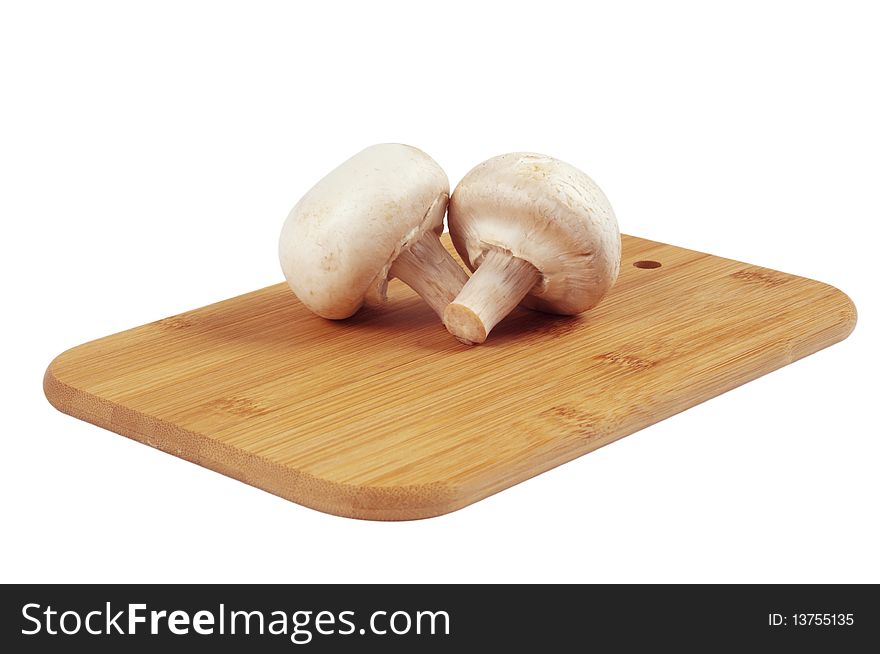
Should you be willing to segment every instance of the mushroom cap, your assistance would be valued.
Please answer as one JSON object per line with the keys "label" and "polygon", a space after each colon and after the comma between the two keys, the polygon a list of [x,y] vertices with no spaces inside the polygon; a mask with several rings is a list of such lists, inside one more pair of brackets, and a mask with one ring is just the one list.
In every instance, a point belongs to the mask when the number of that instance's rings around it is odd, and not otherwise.
{"label": "mushroom cap", "polygon": [[287,282],[298,298],[313,312],[325,318],[340,319],[350,317],[367,301],[373,303],[385,301],[388,271],[400,252],[429,229],[441,234],[449,192],[449,183],[446,174],[434,160],[417,148],[400,144],[379,144],[367,148],[346,161],[328,174],[306,193],[290,212],[282,229],[279,245],[280,262]]}
{"label": "mushroom cap", "polygon": [[450,233],[457,252],[472,271],[479,267],[488,249],[498,248],[527,261],[537,268],[542,277],[522,303],[526,306],[549,313],[573,315],[595,306],[615,282],[620,268],[620,235],[615,215],[604,193],[586,174],[571,165],[548,156],[532,153],[509,153],[492,158],[473,168],[458,184],[449,202],[448,215]]}

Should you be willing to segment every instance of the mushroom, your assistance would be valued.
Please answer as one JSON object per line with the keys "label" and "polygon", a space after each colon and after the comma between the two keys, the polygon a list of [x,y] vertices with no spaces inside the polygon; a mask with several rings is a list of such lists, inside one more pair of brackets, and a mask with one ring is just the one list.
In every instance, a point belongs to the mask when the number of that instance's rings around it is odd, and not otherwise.
{"label": "mushroom", "polygon": [[281,265],[290,288],[311,311],[327,319],[344,319],[354,314],[364,303],[377,304],[385,301],[388,278],[396,277],[416,291],[438,315],[463,287],[468,275],[439,241],[449,194],[448,177],[436,162],[418,148],[400,144],[381,144],[372,146],[353,156],[323,178],[303,196],[288,215],[281,232],[279,250]]}
{"label": "mushroom", "polygon": [[470,171],[456,187],[449,204],[448,222],[453,244],[462,259],[474,273],[458,295],[444,310],[443,321],[449,331],[465,344],[482,343],[495,325],[521,302],[529,308],[555,314],[574,315],[590,309],[599,302],[616,280],[620,265],[620,234],[612,208],[600,188],[585,174],[571,165],[544,155],[529,153],[510,153],[487,160]]}

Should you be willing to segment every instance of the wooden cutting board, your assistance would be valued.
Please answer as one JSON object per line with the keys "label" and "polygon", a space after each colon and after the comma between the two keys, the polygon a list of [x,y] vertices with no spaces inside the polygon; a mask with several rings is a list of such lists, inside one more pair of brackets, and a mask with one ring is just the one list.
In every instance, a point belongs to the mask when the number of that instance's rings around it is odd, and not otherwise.
{"label": "wooden cutting board", "polygon": [[59,355],[44,374],[46,398],[59,410],[317,510],[348,517],[383,520],[421,519],[453,511],[593,450],[845,338],[856,325],[856,308],[845,294],[827,284],[664,244],[624,235],[621,276],[612,291],[596,309],[577,317],[555,317],[519,309],[497,326],[484,346],[468,347],[458,343],[413,292],[397,281],[390,283],[388,304],[335,323],[309,313],[283,283],[80,345]]}

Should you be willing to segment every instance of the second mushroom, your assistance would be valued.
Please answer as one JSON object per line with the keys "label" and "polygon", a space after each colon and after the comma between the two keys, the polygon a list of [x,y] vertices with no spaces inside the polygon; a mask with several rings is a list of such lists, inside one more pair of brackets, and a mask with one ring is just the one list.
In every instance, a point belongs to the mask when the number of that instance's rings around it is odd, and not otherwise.
{"label": "second mushroom", "polygon": [[457,186],[449,203],[448,222],[453,244],[462,259],[474,273],[451,304],[443,311],[443,320],[448,330],[466,344],[482,343],[496,324],[522,302],[526,307],[554,314],[573,315],[590,309],[600,301],[616,280],[620,265],[620,237],[616,218],[604,193],[587,175],[571,165],[547,156],[530,153],[510,153],[487,160],[470,171]]}

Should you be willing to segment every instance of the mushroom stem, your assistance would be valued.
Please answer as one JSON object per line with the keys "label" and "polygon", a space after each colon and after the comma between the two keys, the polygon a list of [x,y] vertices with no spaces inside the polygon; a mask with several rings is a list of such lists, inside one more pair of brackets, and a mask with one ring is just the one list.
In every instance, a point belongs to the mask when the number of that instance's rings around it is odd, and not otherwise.
{"label": "mushroom stem", "polygon": [[469,345],[483,343],[494,326],[517,306],[540,279],[540,272],[529,262],[500,250],[493,249],[488,251],[480,265],[454,300],[443,312],[443,321],[448,330],[462,342]]}
{"label": "mushroom stem", "polygon": [[389,276],[398,278],[414,290],[441,318],[445,308],[456,296],[468,280],[467,274],[442,244],[436,232],[428,230],[399,254],[390,268]]}

